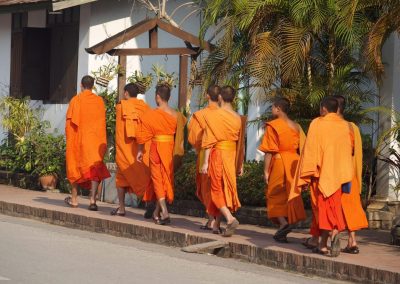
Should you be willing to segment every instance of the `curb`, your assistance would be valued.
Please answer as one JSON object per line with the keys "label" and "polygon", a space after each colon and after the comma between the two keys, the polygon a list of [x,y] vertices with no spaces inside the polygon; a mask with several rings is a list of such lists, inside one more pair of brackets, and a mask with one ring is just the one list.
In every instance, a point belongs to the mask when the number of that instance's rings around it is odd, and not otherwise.
{"label": "curb", "polygon": [[[223,254],[224,257],[230,257],[293,272],[340,280],[357,282],[362,283],[400,283],[400,273],[336,261],[328,258],[324,259],[311,256],[242,244],[229,242],[228,247]],[[113,221],[105,220],[100,218],[88,217],[75,214],[11,203],[0,201],[0,214],[12,216],[32,219],[47,223],[76,229],[109,234],[115,236],[136,239],[142,241],[158,244],[177,247],[184,247],[216,241],[215,239],[200,237],[193,234],[189,234],[159,229]]]}

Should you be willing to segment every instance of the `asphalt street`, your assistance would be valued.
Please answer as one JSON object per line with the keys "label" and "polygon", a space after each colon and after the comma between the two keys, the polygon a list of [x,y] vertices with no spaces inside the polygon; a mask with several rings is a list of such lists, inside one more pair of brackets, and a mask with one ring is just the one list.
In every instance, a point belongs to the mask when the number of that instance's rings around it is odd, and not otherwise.
{"label": "asphalt street", "polygon": [[180,249],[151,244],[129,239],[65,228],[36,221],[0,215],[0,283],[138,283],[147,283],[151,284],[166,283],[216,283],[220,284],[249,283],[253,284],[262,283],[344,283],[327,279],[315,278],[309,278],[302,275],[289,273],[259,265],[208,255],[188,254],[180,251]]}

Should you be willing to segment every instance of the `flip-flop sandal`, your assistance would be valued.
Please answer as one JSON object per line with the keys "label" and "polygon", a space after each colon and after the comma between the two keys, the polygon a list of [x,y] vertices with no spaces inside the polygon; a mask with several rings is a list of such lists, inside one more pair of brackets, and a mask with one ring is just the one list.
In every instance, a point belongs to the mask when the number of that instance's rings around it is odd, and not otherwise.
{"label": "flip-flop sandal", "polygon": [[201,226],[200,227],[201,230],[213,230],[210,226],[209,228],[210,222],[209,220],[206,222],[207,223]]}
{"label": "flip-flop sandal", "polygon": [[347,247],[349,246],[345,247],[344,249],[341,249],[341,252],[351,254],[359,254],[359,248],[357,246]]}
{"label": "flip-flop sandal", "polygon": [[282,229],[280,229],[276,232],[275,236],[279,237],[277,238],[285,237],[292,231],[290,225],[289,224],[285,225]]}
{"label": "flip-flop sandal", "polygon": [[302,241],[302,245],[306,247],[307,249],[311,249],[311,250],[317,247],[318,246],[310,244],[310,240],[313,238],[310,237],[308,238],[303,242]]}
{"label": "flip-flop sandal", "polygon": [[326,251],[322,250],[317,247],[316,246],[313,250],[312,248],[312,252],[318,254],[322,255],[327,256],[329,255],[329,251],[328,250]]}
{"label": "flip-flop sandal", "polygon": [[72,204],[72,197],[66,197],[64,200],[64,201],[69,207],[73,208],[77,208],[79,206],[77,205]]}
{"label": "flip-flop sandal", "polygon": [[286,236],[278,236],[274,235],[273,237],[275,241],[279,242],[280,243],[289,243]]}
{"label": "flip-flop sandal", "polygon": [[164,219],[159,218],[157,224],[162,225],[168,225],[172,222],[171,221],[170,217],[168,217]]}
{"label": "flip-flop sandal", "polygon": [[150,205],[146,207],[146,210],[144,214],[144,218],[147,219],[151,219],[153,218],[153,214],[155,210],[155,206],[151,205]]}
{"label": "flip-flop sandal", "polygon": [[237,219],[235,219],[231,224],[227,224],[226,228],[223,234],[224,237],[231,237],[235,232],[235,231],[239,225],[239,223]]}
{"label": "flip-flop sandal", "polygon": [[333,237],[331,245],[331,256],[334,257],[338,257],[340,254],[341,249],[340,245],[340,241],[339,234],[337,234]]}
{"label": "flip-flop sandal", "polygon": [[114,209],[109,213],[113,216],[124,216],[126,215],[125,211],[124,213],[120,213],[119,210],[120,208],[119,207]]}
{"label": "flip-flop sandal", "polygon": [[212,233],[218,235],[222,235],[223,233],[223,229],[222,228],[218,228],[218,230],[216,230],[212,229]]}
{"label": "flip-flop sandal", "polygon": [[98,206],[94,203],[92,204],[90,204],[88,208],[88,210],[93,211],[98,211]]}

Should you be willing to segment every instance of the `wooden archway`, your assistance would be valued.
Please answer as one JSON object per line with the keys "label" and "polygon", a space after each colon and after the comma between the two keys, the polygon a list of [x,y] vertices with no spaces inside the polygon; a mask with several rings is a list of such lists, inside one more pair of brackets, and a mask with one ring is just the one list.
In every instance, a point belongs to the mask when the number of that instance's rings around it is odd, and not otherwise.
{"label": "wooden archway", "polygon": [[[126,71],[127,63],[127,56],[141,56],[164,55],[179,55],[179,74],[178,107],[182,108],[186,106],[187,98],[188,76],[188,69],[189,55],[194,61],[203,50],[211,51],[212,45],[207,42],[203,42],[196,36],[174,26],[158,18],[155,18],[142,21],[115,35],[85,50],[90,54],[108,54],[114,56],[118,56],[118,64]],[[186,47],[162,48],[158,48],[158,28],[182,40]],[[144,48],[122,49],[117,47],[126,42],[146,32],[148,32],[149,38],[149,48]],[[123,94],[123,89],[126,82],[126,74],[120,74],[118,80],[118,90],[119,94]]]}

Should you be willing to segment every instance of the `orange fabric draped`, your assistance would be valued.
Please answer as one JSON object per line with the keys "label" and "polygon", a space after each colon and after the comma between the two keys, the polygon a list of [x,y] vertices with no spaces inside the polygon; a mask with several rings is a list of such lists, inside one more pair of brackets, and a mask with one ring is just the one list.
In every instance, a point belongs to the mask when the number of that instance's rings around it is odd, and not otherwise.
{"label": "orange fabric draped", "polygon": [[354,145],[354,154],[353,158],[354,174],[352,181],[350,193],[348,194],[343,193],[341,198],[343,210],[347,227],[351,231],[356,231],[368,227],[368,223],[365,212],[362,207],[360,195],[362,187],[362,141],[360,131],[358,127],[353,123],[351,123],[351,129],[354,131],[351,131],[351,135]]}
{"label": "orange fabric draped", "polygon": [[298,152],[300,145],[300,140],[301,130],[300,132],[292,128],[282,119],[276,119],[266,123],[266,130],[262,142],[259,147],[260,151],[273,154],[269,170],[269,179],[266,191],[267,207],[267,213],[269,218],[276,223],[277,222],[276,217],[288,217],[288,198],[293,181],[299,158]]}
{"label": "orange fabric draped", "polygon": [[204,116],[207,112],[218,109],[218,106],[210,105],[205,108],[194,113],[189,123],[188,128],[188,142],[193,146],[196,151],[197,155],[196,172],[196,195],[205,207],[207,208],[211,198],[210,187],[210,182],[207,174],[200,174],[200,168],[203,162],[204,156],[204,149],[201,148],[202,144],[202,139],[206,125]]}
{"label": "orange fabric draped", "polygon": [[147,188],[151,186],[149,163],[149,158],[150,142],[144,144],[144,152],[143,163],[136,162],[137,151],[138,145],[136,139],[140,122],[140,118],[149,108],[147,104],[143,101],[135,98],[129,98],[131,99],[121,101],[116,107],[116,162],[118,166],[116,176],[116,186],[119,188],[126,188],[128,192],[135,193],[137,196],[142,197]]}
{"label": "orange fabric draped", "polygon": [[318,221],[318,228],[328,230],[335,228],[339,230],[343,230],[344,217],[342,212],[341,199],[341,185],[352,180],[354,172],[352,157],[352,147],[349,124],[339,116],[333,113],[329,113],[324,117],[320,117],[313,120],[310,126],[298,169],[297,178],[295,185],[300,192],[302,186],[306,184],[310,184],[311,180],[315,180],[319,190],[313,190],[312,195],[316,202],[318,212],[314,213],[319,217],[314,216]]}
{"label": "orange fabric draped", "polygon": [[96,95],[89,90],[85,90],[71,99],[66,116],[66,126],[65,130],[66,136],[66,163],[67,177],[70,182],[74,184],[78,184],[84,188],[91,188],[90,182],[95,181],[99,182],[111,176],[110,175],[103,161],[104,156],[107,150],[105,107],[102,98]]}
{"label": "orange fabric draped", "polygon": [[206,126],[202,141],[202,148],[211,148],[209,160],[209,171],[211,195],[211,200],[208,205],[207,212],[214,216],[218,216],[220,213],[219,209],[225,206],[234,213],[241,205],[238,197],[236,183],[236,177],[238,169],[237,152],[242,150],[237,147],[242,147],[243,143],[238,139],[241,137],[242,125],[242,121],[239,115],[223,109],[216,109],[208,112],[204,115]]}
{"label": "orange fabric draped", "polygon": [[155,110],[150,110],[143,114],[137,138],[138,144],[144,144],[151,141],[150,150],[150,170],[152,186],[146,190],[143,199],[145,201],[154,201],[165,198],[167,202],[172,203],[174,196],[173,186],[174,182],[174,164],[173,166],[174,148],[175,143],[174,139],[167,141],[158,141],[156,138],[161,135],[175,136],[177,129],[178,120],[185,121],[181,114],[177,114],[182,118],[178,118],[167,113],[159,109],[153,109]]}

